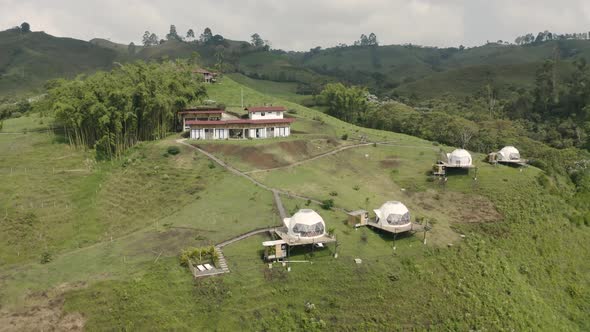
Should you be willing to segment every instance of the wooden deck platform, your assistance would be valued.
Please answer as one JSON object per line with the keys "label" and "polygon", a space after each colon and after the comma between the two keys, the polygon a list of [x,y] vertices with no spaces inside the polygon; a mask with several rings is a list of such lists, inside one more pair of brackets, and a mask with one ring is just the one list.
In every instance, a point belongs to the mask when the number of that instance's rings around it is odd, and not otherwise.
{"label": "wooden deck platform", "polygon": [[295,237],[291,236],[287,233],[287,229],[285,226],[280,228],[275,228],[275,232],[287,245],[292,246],[305,245],[312,244],[316,244],[323,243],[321,244],[336,242],[336,238],[328,235],[324,235],[320,237],[309,238],[303,237]]}
{"label": "wooden deck platform", "polygon": [[380,229],[387,232],[394,234],[402,233],[410,231],[418,231],[423,229],[421,224],[414,223],[410,223],[406,225],[396,226],[385,226],[381,225],[373,220],[369,220],[367,224],[367,226],[374,228]]}

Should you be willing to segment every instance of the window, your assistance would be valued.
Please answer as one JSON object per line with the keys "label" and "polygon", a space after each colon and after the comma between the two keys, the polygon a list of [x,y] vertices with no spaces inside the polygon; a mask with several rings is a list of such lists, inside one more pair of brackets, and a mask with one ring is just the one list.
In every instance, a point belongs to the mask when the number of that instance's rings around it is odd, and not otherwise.
{"label": "window", "polygon": [[276,114],[276,116],[280,116],[280,112],[277,111]]}
{"label": "window", "polygon": [[261,112],[261,116],[265,116],[265,112]]}

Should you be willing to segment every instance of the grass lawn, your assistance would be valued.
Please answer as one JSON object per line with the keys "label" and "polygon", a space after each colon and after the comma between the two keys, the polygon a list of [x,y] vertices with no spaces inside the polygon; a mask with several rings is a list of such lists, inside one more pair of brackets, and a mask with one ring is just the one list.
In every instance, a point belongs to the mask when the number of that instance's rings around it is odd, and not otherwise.
{"label": "grass lawn", "polygon": [[[271,186],[320,199],[333,199],[338,207],[374,209],[387,200],[399,200],[408,205],[414,217],[425,217],[434,226],[423,245],[422,234],[399,236],[394,245],[392,236],[367,228],[356,229],[346,224],[343,212],[325,210],[304,200],[283,198],[286,209],[291,213],[308,205],[320,213],[339,241],[337,260],[333,257],[334,245],[310,254],[310,247],[292,250],[292,259],[306,262],[291,264],[291,273],[277,263],[271,271],[261,259],[263,235],[228,245],[224,250],[232,273],[195,281],[175,257],[181,248],[213,244],[252,229],[280,224],[270,193],[220,168],[185,145],[178,156],[165,152],[177,137],[137,145],[120,162],[94,162],[92,151],[73,150],[53,134],[41,132],[0,136],[0,148],[4,153],[0,163],[0,207],[6,215],[0,222],[0,326],[26,319],[43,322],[38,313],[53,312],[57,322],[77,316],[87,330],[413,330],[549,330],[572,331],[589,329],[590,280],[589,243],[590,227],[573,225],[568,219],[575,211],[553,181],[536,168],[494,167],[478,162],[477,181],[474,173],[450,175],[446,185],[428,181],[426,174],[441,148],[432,143],[408,136],[355,127],[318,112],[244,88],[250,104],[271,103],[285,105],[298,120],[296,136],[285,140],[216,142],[206,145],[220,149],[215,153],[241,169],[257,169],[264,154],[281,158],[281,164],[329,147],[328,142],[309,140],[302,150],[289,150],[290,144],[310,138],[337,140],[343,134],[365,133],[370,140],[392,142],[388,145],[369,146],[345,151],[291,168],[253,174],[257,179]],[[239,84],[227,78],[210,88],[210,97],[227,105],[239,105]],[[6,120],[5,128],[24,128],[38,120]],[[356,265],[353,258],[362,258],[363,264]],[[29,329],[49,329],[44,324]]]}
{"label": "grass lawn", "polygon": [[228,75],[231,79],[245,86],[247,86],[263,94],[276,96],[276,97],[296,103],[300,103],[304,100],[312,97],[308,96],[302,95],[296,93],[298,83],[292,82],[277,82],[250,78],[241,74],[235,73]]}

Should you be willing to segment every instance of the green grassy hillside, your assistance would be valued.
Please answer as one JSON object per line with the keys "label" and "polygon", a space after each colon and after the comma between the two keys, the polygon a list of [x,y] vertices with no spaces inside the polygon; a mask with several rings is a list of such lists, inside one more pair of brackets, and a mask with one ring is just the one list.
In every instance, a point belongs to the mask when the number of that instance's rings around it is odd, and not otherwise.
{"label": "green grassy hillside", "polygon": [[0,97],[10,94],[28,92],[32,89],[39,89],[46,80],[61,77],[71,77],[84,72],[93,72],[99,69],[105,69],[110,67],[117,55],[115,51],[75,39],[54,37],[43,32],[36,32],[24,33],[9,30],[0,32]]}
{"label": "green grassy hillside", "polygon": [[[293,259],[307,263],[292,263],[290,272],[277,263],[271,269],[261,260],[263,235],[229,245],[224,250],[231,274],[194,281],[187,269],[180,266],[176,256],[181,248],[215,243],[255,228],[280,224],[271,193],[242,177],[232,174],[183,144],[177,156],[167,155],[167,146],[176,145],[177,135],[136,146],[122,160],[98,163],[91,159],[92,151],[72,150],[57,134],[23,129],[44,128],[51,120],[29,117],[7,120],[0,134],[0,150],[6,155],[0,162],[0,231],[0,325],[22,330],[63,329],[82,326],[89,330],[423,330],[551,330],[572,331],[589,329],[590,267],[588,260],[590,227],[569,222],[575,208],[567,203],[573,189],[565,180],[559,186],[536,167],[521,169],[484,164],[482,155],[475,155],[478,174],[453,174],[444,185],[425,176],[441,150],[450,151],[447,147],[405,135],[356,127],[297,104],[253,90],[225,77],[219,84],[208,86],[209,97],[239,113],[242,88],[247,106],[268,103],[287,106],[289,116],[297,117],[291,138],[257,141],[195,142],[237,168],[257,172],[250,174],[266,185],[319,200],[333,199],[337,208],[372,210],[387,200],[400,200],[408,205],[414,218],[425,218],[434,227],[423,243],[423,233],[394,237],[368,228],[353,229],[339,210],[326,211],[310,201],[283,197],[288,213],[309,206],[320,213],[339,241],[337,260],[332,255],[334,246],[322,250],[298,249],[292,252]],[[381,144],[364,146],[306,162],[307,158],[353,143],[361,135]],[[356,265],[353,258],[362,258],[362,264]],[[304,162],[287,168],[294,161]]]}
{"label": "green grassy hillside", "polygon": [[[326,82],[341,81],[368,86],[372,92],[382,95],[396,94],[408,97],[433,98],[449,93],[459,96],[471,95],[491,82],[500,91],[505,91],[515,86],[526,87],[533,84],[535,71],[544,60],[553,58],[559,53],[563,75],[570,70],[572,60],[579,57],[590,58],[590,42],[578,40],[553,41],[524,46],[492,44],[467,49],[422,47],[409,45],[391,45],[375,47],[340,47],[311,52],[270,52],[252,49],[247,42],[226,40],[218,45],[206,45],[173,41],[150,47],[137,46],[134,54],[129,54],[128,46],[97,38],[88,42],[65,38],[53,37],[42,32],[22,33],[15,31],[2,31],[0,35],[0,96],[10,94],[27,92],[32,89],[39,90],[45,80],[57,77],[70,77],[76,74],[110,67],[114,61],[122,62],[136,60],[160,60],[164,58],[191,58],[195,52],[199,53],[201,65],[213,67],[222,59],[224,71],[241,74],[260,80],[288,83],[296,87],[294,91],[301,93],[317,93]],[[237,78],[242,83],[252,83],[243,79]],[[300,101],[305,99],[289,98]]]}

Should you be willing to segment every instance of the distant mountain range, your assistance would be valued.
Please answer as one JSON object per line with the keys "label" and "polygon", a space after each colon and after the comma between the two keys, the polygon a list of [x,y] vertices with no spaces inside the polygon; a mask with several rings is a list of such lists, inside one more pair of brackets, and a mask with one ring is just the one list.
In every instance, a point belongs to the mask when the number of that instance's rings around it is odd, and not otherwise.
{"label": "distant mountain range", "polygon": [[109,69],[117,62],[123,63],[139,59],[152,60],[196,57],[195,52],[199,54],[199,61],[204,66],[221,68],[226,72],[239,72],[252,78],[284,82],[299,83],[301,93],[317,93],[324,82],[341,81],[368,86],[372,92],[382,95],[398,95],[421,99],[433,98],[446,94],[466,96],[481,90],[488,84],[493,85],[500,93],[521,87],[530,87],[533,83],[536,70],[545,59],[559,59],[561,74],[572,70],[571,61],[578,57],[590,58],[590,40],[568,40],[550,41],[522,46],[491,43],[483,46],[466,49],[421,47],[410,45],[360,46],[337,47],[323,50],[318,48],[305,52],[268,51],[251,46],[248,42],[227,40],[205,45],[193,42],[169,41],[156,46],[144,47],[139,45],[132,47],[97,38],[88,42],[69,38],[55,37],[42,32],[23,33],[17,30],[0,31],[0,97],[42,91],[43,83],[49,79],[61,77],[73,77],[79,74]]}

